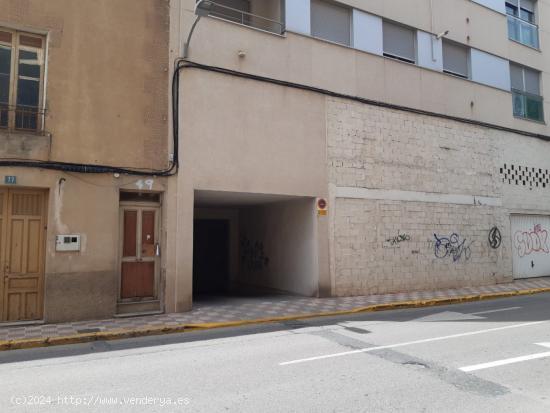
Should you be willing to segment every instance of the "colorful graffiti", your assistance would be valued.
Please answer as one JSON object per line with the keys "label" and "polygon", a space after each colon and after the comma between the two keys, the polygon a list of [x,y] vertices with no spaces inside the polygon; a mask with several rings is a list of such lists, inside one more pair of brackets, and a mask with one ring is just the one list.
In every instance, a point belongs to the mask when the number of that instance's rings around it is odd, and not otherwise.
{"label": "colorful graffiti", "polygon": [[533,230],[523,231],[516,231],[514,235],[514,246],[518,255],[520,258],[536,252],[544,253],[548,254],[550,251],[548,244],[548,231],[542,228],[541,223],[534,226]]}
{"label": "colorful graffiti", "polygon": [[467,261],[471,256],[471,249],[470,247],[472,243],[467,244],[465,239],[461,239],[459,235],[454,233],[447,237],[438,237],[435,233],[434,236],[435,240],[434,253],[437,258],[442,259],[452,256],[453,262],[457,262],[462,258]]}

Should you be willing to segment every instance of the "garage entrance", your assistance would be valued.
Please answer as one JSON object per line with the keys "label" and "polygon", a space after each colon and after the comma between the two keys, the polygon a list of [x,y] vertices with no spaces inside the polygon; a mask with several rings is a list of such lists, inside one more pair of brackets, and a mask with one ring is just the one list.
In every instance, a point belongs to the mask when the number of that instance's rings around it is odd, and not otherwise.
{"label": "garage entrance", "polygon": [[271,293],[282,293],[309,296],[317,296],[318,276],[315,198],[310,198],[275,195],[209,191],[195,191],[193,258],[193,293],[195,298],[202,295],[263,295]]}
{"label": "garage entrance", "polygon": [[513,258],[513,274],[516,279],[546,276],[550,276],[550,241],[549,237],[550,225],[550,216],[526,215],[511,215],[512,248]]}

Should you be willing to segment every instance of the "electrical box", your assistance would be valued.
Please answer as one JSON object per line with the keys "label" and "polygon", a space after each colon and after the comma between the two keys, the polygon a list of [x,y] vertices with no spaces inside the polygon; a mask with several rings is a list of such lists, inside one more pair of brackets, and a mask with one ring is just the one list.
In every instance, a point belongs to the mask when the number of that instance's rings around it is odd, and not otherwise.
{"label": "electrical box", "polygon": [[81,237],[79,234],[69,234],[65,235],[56,235],[56,251],[80,251]]}

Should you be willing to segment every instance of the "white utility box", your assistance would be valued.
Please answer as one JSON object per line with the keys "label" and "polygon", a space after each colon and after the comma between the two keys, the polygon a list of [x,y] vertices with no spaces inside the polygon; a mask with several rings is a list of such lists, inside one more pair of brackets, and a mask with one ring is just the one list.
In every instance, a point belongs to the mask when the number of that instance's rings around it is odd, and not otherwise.
{"label": "white utility box", "polygon": [[64,235],[56,235],[56,251],[80,251],[81,240],[81,236],[78,234],[66,234]]}

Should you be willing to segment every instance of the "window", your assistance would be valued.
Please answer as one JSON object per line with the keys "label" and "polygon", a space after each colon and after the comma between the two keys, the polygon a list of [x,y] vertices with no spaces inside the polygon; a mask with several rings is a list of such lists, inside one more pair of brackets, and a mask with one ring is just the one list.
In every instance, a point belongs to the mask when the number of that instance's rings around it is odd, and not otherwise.
{"label": "window", "polygon": [[321,0],[311,0],[311,34],[316,37],[342,44],[349,46],[351,45],[351,9],[332,3]]}
{"label": "window", "polygon": [[535,1],[531,0],[506,0],[506,11],[508,15],[508,26],[509,38],[529,46],[539,48],[538,27],[536,26],[535,5]]}
{"label": "window", "polygon": [[411,63],[415,63],[416,59],[415,36],[415,31],[412,29],[386,21],[383,21],[383,46],[384,56],[390,57]]}
{"label": "window", "polygon": [[510,66],[512,92],[513,96],[513,106],[514,116],[527,119],[539,121],[544,121],[543,108],[543,99],[540,95],[540,72],[526,67],[511,63]]}
{"label": "window", "polygon": [[36,131],[41,130],[43,122],[41,109],[44,69],[44,38],[39,36],[0,28],[0,128],[6,128],[19,130]]}
{"label": "window", "polygon": [[444,72],[467,79],[470,77],[469,72],[469,48],[446,40],[443,40],[443,68]]}

